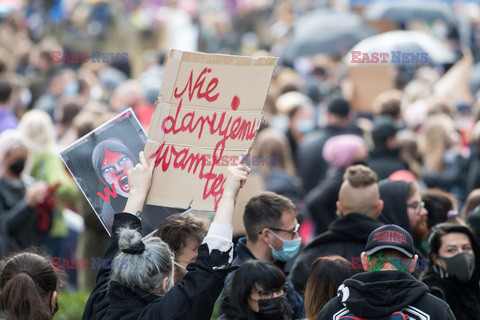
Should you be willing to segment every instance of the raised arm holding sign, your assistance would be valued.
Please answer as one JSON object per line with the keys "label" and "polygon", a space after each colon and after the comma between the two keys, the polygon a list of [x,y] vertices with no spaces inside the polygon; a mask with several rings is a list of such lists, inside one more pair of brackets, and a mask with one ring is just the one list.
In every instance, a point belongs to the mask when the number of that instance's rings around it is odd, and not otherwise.
{"label": "raised arm holding sign", "polygon": [[[245,182],[251,169],[245,166],[228,167],[228,173],[225,185],[224,196],[219,204],[219,208],[199,251],[196,261],[189,265],[189,274],[177,285],[173,286],[173,256],[165,242],[156,237],[152,237],[142,240],[140,219],[133,213],[141,210],[148,190],[150,186],[154,162],[148,164],[144,154],[140,152],[140,163],[128,172],[130,191],[124,213],[115,215],[111,241],[103,259],[112,261],[111,269],[100,269],[95,288],[89,298],[82,319],[177,319],[210,319],[216,300],[221,293],[232,257],[232,223],[235,197],[241,187]],[[108,283],[108,291],[104,290]]]}
{"label": "raised arm holding sign", "polygon": [[262,118],[263,107],[277,58],[269,57],[258,58],[196,53],[171,50],[166,68],[165,75],[156,105],[144,151],[147,158],[155,161],[152,186],[145,203],[181,208],[191,208],[195,210],[216,211],[223,193],[228,165],[236,165],[239,157],[247,154],[252,146]]}

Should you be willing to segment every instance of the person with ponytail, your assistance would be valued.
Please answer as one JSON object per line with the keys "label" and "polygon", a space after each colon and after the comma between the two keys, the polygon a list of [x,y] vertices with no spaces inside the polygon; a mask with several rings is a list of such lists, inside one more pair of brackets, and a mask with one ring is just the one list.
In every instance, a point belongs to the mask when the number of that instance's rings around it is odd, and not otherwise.
{"label": "person with ponytail", "polygon": [[142,240],[141,231],[141,211],[150,186],[154,165],[154,160],[149,165],[142,151],[139,164],[128,172],[128,180],[130,191],[124,212],[115,214],[110,243],[102,261],[112,261],[110,268],[103,268],[98,272],[96,285],[88,300],[82,319],[113,319],[117,320],[138,319],[210,319],[213,312],[215,302],[223,289],[225,278],[230,270],[229,266],[233,257],[232,224],[235,198],[240,188],[244,184],[251,169],[245,166],[229,167],[223,194],[213,221],[206,236],[198,249],[198,255],[195,261],[187,266],[188,272],[179,284],[174,285],[174,255],[166,243],[155,235]]}
{"label": "person with ponytail", "polygon": [[52,263],[45,257],[39,254],[31,252],[20,252],[2,261],[2,268],[0,278],[0,312],[6,320],[51,320],[58,310],[57,297],[57,291],[64,276],[61,270],[53,268]]}

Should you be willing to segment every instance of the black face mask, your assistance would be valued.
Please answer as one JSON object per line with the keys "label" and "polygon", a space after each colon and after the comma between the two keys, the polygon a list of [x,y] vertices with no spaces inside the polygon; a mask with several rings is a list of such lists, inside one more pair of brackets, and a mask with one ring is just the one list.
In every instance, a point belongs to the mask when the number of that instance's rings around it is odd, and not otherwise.
{"label": "black face mask", "polygon": [[25,164],[25,160],[23,159],[19,159],[14,162],[15,163],[10,164],[9,169],[12,173],[18,177],[22,172],[24,170]]}
{"label": "black face mask", "polygon": [[447,258],[439,256],[445,262],[447,271],[448,273],[453,275],[459,280],[463,283],[469,282],[472,277],[475,270],[475,256],[466,252],[462,252],[454,256]]}
{"label": "black face mask", "polygon": [[285,310],[286,303],[286,299],[285,295],[283,296],[277,297],[269,299],[262,299],[258,300],[259,310],[256,314],[259,319],[272,320],[281,320],[284,314]]}

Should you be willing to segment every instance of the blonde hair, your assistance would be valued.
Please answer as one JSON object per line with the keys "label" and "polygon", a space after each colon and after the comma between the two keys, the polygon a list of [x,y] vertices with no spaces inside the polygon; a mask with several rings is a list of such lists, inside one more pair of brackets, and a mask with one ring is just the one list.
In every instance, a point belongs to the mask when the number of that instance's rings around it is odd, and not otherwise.
{"label": "blonde hair", "polygon": [[261,157],[267,161],[267,165],[259,167],[267,173],[268,173],[270,168],[274,167],[285,170],[289,175],[295,175],[295,169],[290,146],[286,137],[281,133],[273,129],[268,128],[261,131],[258,135],[252,153],[252,157]]}
{"label": "blonde hair", "polygon": [[20,121],[18,128],[24,137],[26,137],[31,143],[33,149],[40,152],[48,150],[55,151],[56,135],[54,124],[50,116],[45,112],[41,110],[33,110],[26,112]]}
{"label": "blonde hair", "polygon": [[408,166],[409,171],[413,173],[417,178],[420,177],[422,168],[420,161],[419,147],[417,141],[415,134],[412,131],[406,130],[401,132],[397,136],[398,143],[400,149],[399,156]]}
{"label": "blonde hair", "polygon": [[380,94],[374,99],[373,104],[373,109],[375,114],[382,116],[390,116],[394,119],[398,118],[401,114],[401,103],[403,95],[401,91],[395,89],[393,90],[386,91]]}
{"label": "blonde hair", "polygon": [[448,136],[454,127],[453,119],[443,114],[439,114],[428,118],[423,127],[423,132],[421,150],[426,169],[433,172],[438,172],[445,169],[445,162],[444,157],[445,153],[449,147],[448,142]]}

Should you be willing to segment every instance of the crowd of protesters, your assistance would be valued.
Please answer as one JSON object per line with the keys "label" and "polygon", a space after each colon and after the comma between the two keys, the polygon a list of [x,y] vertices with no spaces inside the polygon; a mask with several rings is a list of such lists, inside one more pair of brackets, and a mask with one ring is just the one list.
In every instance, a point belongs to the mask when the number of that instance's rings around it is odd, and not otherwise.
{"label": "crowd of protesters", "polygon": [[[62,296],[61,287],[91,291],[82,319],[211,319],[294,319],[373,319],[407,315],[414,319],[480,319],[480,87],[470,86],[466,95],[437,91],[435,86],[453,64],[397,67],[394,89],[387,90],[372,100],[369,114],[357,112],[352,102],[352,90],[340,56],[319,55],[290,62],[282,60],[282,51],[297,15],[313,9],[304,1],[212,1],[71,1],[62,6],[40,1],[1,14],[0,35],[0,259],[0,319],[52,319]],[[63,163],[58,152],[129,107],[147,132],[163,76],[166,50],[171,47],[217,53],[281,56],[264,107],[264,117],[250,155],[270,160],[229,168],[224,193],[213,220],[190,213],[168,217],[151,237],[142,239],[139,216],[150,182],[153,168],[140,153],[140,163],[127,174],[131,192],[125,207],[111,213],[114,220],[111,239]],[[471,35],[469,49],[463,49],[463,59],[479,59],[480,11],[477,5],[464,4],[471,9],[466,25]],[[97,51],[128,54],[128,61],[71,62],[72,53]],[[109,268],[74,268],[72,262],[96,257],[111,261]],[[449,30],[442,40],[459,53],[459,34]],[[234,209],[236,196],[243,184],[237,199],[248,193],[244,207]],[[458,74],[453,84],[465,83],[464,75]],[[81,229],[71,217],[72,213],[83,221]],[[343,1],[332,1],[332,7],[339,11]],[[416,23],[402,28],[420,28]]]}

